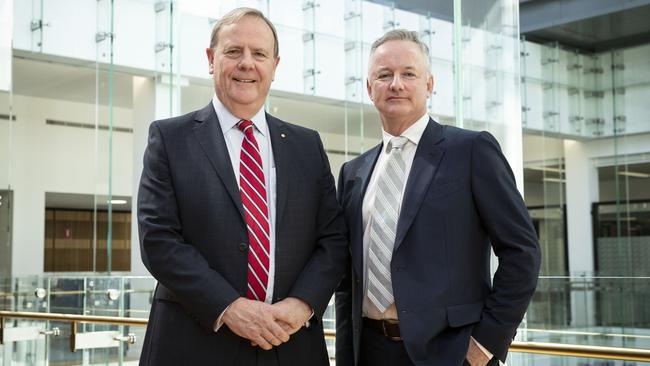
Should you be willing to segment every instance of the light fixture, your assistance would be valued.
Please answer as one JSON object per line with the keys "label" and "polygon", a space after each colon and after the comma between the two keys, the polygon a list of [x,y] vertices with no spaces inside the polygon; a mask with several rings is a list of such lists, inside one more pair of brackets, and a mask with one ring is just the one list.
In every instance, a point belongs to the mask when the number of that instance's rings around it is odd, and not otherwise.
{"label": "light fixture", "polygon": [[627,176],[638,178],[650,178],[650,174],[638,172],[628,171],[622,171],[617,173],[620,175]]}
{"label": "light fixture", "polygon": [[110,204],[117,205],[122,205],[127,203],[127,201],[122,199],[113,199],[109,201]]}
{"label": "light fixture", "polygon": [[527,169],[539,171],[553,172],[556,173],[564,173],[565,171],[564,169],[558,168],[549,167],[541,166],[530,166],[532,167],[527,167]]}
{"label": "light fixture", "polygon": [[564,183],[566,182],[565,179],[555,178],[554,178],[546,177],[542,179],[545,182]]}

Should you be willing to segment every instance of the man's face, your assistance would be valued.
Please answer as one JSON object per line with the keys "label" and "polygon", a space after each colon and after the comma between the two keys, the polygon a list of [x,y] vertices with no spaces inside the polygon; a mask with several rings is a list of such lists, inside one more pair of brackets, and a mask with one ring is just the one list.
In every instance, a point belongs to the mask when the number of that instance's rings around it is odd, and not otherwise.
{"label": "man's face", "polygon": [[219,32],[217,45],[213,51],[209,47],[206,51],[209,63],[209,73],[213,75],[216,94],[219,99],[237,118],[251,118],[262,106],[269,91],[279,59],[274,56],[274,40],[272,31],[262,19],[252,16],[245,16],[236,23],[223,26]]}
{"label": "man's face", "polygon": [[367,89],[371,99],[382,116],[382,120],[395,120],[413,122],[426,113],[426,100],[431,94],[433,86],[433,79],[428,69],[425,56],[417,44],[410,41],[395,40],[386,42],[377,48],[370,58],[369,71],[367,82]]}

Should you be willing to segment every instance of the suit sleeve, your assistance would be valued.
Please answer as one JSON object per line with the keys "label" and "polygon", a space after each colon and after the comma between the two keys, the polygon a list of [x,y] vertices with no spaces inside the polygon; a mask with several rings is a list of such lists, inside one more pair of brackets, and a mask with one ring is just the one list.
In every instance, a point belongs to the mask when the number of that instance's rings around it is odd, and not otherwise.
{"label": "suit sleeve", "polygon": [[480,322],[475,327],[472,334],[475,339],[503,362],[509,346],[524,315],[536,287],[541,258],[537,237],[525,204],[517,189],[514,176],[494,137],[486,132],[480,132],[473,141],[472,152],[472,176],[471,181],[474,198],[483,226],[487,230],[493,250],[498,258],[499,264],[493,279],[492,291],[486,299]]}
{"label": "suit sleeve", "polygon": [[[346,273],[335,293],[336,315],[336,361],[338,366],[354,366],[353,341],[352,308],[352,274],[351,259],[348,253]],[[338,181],[338,201],[343,206],[344,190],[344,177],[345,163],[341,169]]]}
{"label": "suit sleeve", "polygon": [[335,290],[344,274],[347,254],[347,241],[344,234],[344,224],[341,209],[337,201],[334,179],[331,172],[329,163],[320,138],[318,134],[314,132],[314,142],[318,147],[321,160],[315,163],[321,166],[319,206],[316,219],[316,248],[290,291],[289,296],[299,298],[311,306],[314,311],[314,316],[321,319]]}
{"label": "suit sleeve", "polygon": [[155,121],[150,125],[148,144],[144,155],[143,168],[138,195],[138,220],[142,260],[146,267],[158,282],[173,292],[182,304],[200,323],[206,330],[213,331],[214,323],[227,306],[239,297],[239,293],[218,273],[209,267],[208,263],[195,247],[185,241],[182,234],[182,228],[162,132]]}

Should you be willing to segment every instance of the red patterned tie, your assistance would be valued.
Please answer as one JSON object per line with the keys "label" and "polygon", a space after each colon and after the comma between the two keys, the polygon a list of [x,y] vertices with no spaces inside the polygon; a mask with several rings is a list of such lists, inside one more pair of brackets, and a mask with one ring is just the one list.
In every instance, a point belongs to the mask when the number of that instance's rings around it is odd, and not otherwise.
{"label": "red patterned tie", "polygon": [[240,193],[245,213],[249,239],[248,262],[248,298],[265,302],[270,264],[269,254],[270,246],[270,237],[269,212],[262,161],[259,148],[253,133],[254,127],[252,122],[248,120],[243,120],[238,123],[238,127],[244,134],[240,157]]}

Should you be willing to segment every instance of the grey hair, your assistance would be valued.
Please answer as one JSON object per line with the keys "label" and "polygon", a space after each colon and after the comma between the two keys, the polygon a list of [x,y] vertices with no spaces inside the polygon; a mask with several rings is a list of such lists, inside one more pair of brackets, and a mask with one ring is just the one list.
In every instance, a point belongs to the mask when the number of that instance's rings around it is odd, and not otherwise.
{"label": "grey hair", "polygon": [[429,47],[425,43],[421,41],[419,36],[416,31],[411,31],[404,29],[395,29],[389,31],[386,33],[372,44],[370,52],[371,57],[377,49],[382,45],[387,42],[392,41],[407,41],[415,43],[419,48],[426,59],[427,69],[431,68],[430,67],[429,53]]}
{"label": "grey hair", "polygon": [[272,22],[260,11],[256,9],[247,7],[240,7],[230,11],[218,20],[212,29],[210,43],[210,49],[214,50],[216,48],[218,41],[219,33],[222,28],[227,25],[234,24],[246,16],[252,16],[263,20],[268,25],[272,32],[274,41],[274,57],[277,58],[279,54],[279,45],[277,32]]}

